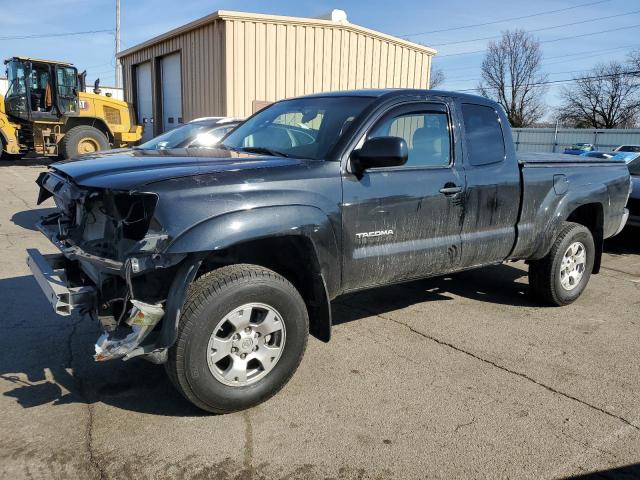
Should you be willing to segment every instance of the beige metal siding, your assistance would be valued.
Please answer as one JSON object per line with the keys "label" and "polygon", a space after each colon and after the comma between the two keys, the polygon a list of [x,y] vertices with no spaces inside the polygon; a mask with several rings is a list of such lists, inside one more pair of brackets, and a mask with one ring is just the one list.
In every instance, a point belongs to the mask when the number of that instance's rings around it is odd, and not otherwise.
{"label": "beige metal siding", "polygon": [[183,117],[186,122],[196,117],[217,115],[249,116],[259,104],[316,92],[352,89],[397,87],[428,88],[430,75],[431,57],[436,53],[432,49],[352,24],[322,20],[220,11],[126,50],[119,56],[123,65],[125,97],[128,101],[134,101],[132,77],[135,65],[151,60],[153,80],[154,114],[157,134],[159,129],[161,101],[157,85],[159,57],[180,51],[182,61]]}
{"label": "beige metal siding", "polygon": [[156,81],[158,77],[158,68],[157,59],[165,55],[177,52],[181,52],[183,118],[185,122],[198,117],[205,116],[224,115],[226,111],[224,90],[225,80],[223,67],[225,51],[224,21],[216,20],[200,27],[142,48],[122,57],[125,97],[130,102],[134,98],[132,77],[135,65],[147,61],[152,61],[152,77],[154,81],[154,113],[156,128],[161,120],[158,116],[160,99]]}
{"label": "beige metal siding", "polygon": [[344,25],[337,23],[331,26],[306,25],[298,23],[270,23],[240,19],[227,19],[225,25],[227,54],[225,67],[227,115],[236,116],[246,116],[253,113],[254,101],[274,101],[284,98],[313,93],[349,89],[397,87],[414,88],[428,88],[431,55],[395,42],[352,30]]}

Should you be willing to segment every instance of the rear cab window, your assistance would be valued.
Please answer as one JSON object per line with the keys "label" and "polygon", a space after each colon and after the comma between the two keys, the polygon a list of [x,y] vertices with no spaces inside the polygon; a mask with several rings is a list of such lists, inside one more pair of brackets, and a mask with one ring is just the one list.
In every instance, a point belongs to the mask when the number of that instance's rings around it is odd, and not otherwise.
{"label": "rear cab window", "polygon": [[480,166],[498,163],[504,161],[506,154],[504,139],[501,123],[498,114],[494,108],[488,106],[468,103],[462,103],[462,109],[469,163],[473,166]]}

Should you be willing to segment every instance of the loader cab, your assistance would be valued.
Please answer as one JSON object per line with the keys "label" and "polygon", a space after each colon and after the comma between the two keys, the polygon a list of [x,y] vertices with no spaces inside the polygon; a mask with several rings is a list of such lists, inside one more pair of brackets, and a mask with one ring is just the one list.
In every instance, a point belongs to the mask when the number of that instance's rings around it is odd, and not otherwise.
{"label": "loader cab", "polygon": [[74,115],[79,113],[78,93],[80,89],[80,81],[77,70],[73,65],[18,57],[14,57],[5,61],[9,86],[5,98],[6,113],[22,121],[54,121],[65,115]]}

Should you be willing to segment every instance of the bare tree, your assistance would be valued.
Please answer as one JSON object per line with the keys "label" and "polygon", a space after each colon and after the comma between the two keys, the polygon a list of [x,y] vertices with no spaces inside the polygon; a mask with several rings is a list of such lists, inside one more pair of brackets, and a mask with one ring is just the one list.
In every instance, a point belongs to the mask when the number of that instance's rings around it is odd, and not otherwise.
{"label": "bare tree", "polygon": [[634,50],[629,53],[627,62],[630,68],[634,73],[634,76],[640,76],[639,72],[640,70],[640,50]]}
{"label": "bare tree", "polygon": [[437,88],[444,83],[445,79],[445,75],[442,69],[436,68],[432,68],[430,76],[430,84],[429,88],[433,89]]}
{"label": "bare tree", "polygon": [[638,94],[640,85],[634,74],[628,73],[632,70],[628,65],[614,61],[606,64],[598,64],[590,71],[575,78],[571,84],[563,88],[560,94],[562,101],[559,111],[559,117],[562,122],[578,127],[593,128],[627,128],[633,126],[640,108],[640,101]]}
{"label": "bare tree", "polygon": [[546,76],[541,73],[541,66],[542,54],[539,42],[530,34],[522,30],[503,31],[501,40],[489,43],[481,68],[482,79],[479,85],[479,90],[483,96],[496,100],[504,108],[512,127],[524,127],[532,125],[544,115],[544,99],[545,89],[540,85],[546,80]]}

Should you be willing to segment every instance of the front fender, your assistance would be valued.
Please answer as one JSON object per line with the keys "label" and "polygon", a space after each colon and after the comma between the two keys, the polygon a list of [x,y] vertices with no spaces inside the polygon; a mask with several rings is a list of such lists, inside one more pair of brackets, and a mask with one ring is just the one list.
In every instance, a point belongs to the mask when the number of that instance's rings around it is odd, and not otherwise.
{"label": "front fender", "polygon": [[340,278],[340,267],[338,242],[329,218],[320,208],[306,205],[287,205],[285,206],[272,206],[232,212],[205,220],[178,235],[166,248],[166,253],[192,253],[222,250],[244,242],[280,236],[300,235],[310,240],[322,275],[325,279],[331,296],[338,290]]}

